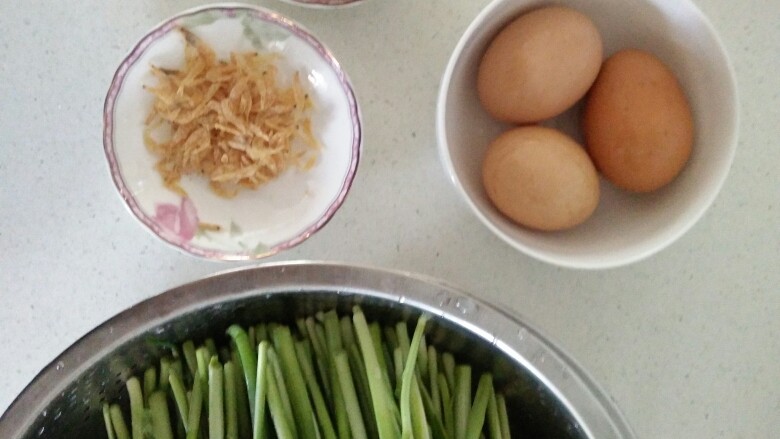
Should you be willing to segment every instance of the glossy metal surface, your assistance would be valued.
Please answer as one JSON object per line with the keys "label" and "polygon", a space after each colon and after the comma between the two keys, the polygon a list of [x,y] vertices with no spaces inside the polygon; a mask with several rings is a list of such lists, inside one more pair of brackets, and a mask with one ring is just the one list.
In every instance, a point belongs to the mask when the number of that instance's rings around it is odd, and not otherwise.
{"label": "glossy metal surface", "polygon": [[248,323],[263,320],[282,321],[328,308],[348,312],[354,304],[360,304],[369,318],[392,322],[401,319],[411,319],[423,312],[434,315],[428,336],[431,344],[455,353],[459,360],[474,364],[477,369],[493,371],[498,387],[506,394],[516,437],[632,438],[633,434],[620,413],[598,387],[574,362],[531,327],[479,300],[439,281],[405,273],[334,264],[298,262],[274,264],[225,272],[172,289],[128,309],[96,328],[68,349],[43,370],[14,402],[0,420],[0,438],[103,437],[104,431],[100,410],[103,400],[123,400],[123,380],[154,362],[167,342],[179,343],[189,338],[197,339],[221,333],[232,322]]}

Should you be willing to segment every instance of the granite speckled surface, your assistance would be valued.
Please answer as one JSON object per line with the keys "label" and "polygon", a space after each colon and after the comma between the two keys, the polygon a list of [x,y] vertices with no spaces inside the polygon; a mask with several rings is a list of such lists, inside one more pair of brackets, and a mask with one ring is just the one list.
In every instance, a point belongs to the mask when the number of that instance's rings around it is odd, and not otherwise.
{"label": "granite speckled surface", "polygon": [[[741,138],[733,168],[715,204],[695,227],[671,247],[638,264],[606,271],[574,271],[543,264],[516,252],[486,230],[457,196],[438,161],[434,131],[435,100],[443,68],[462,31],[488,0],[372,0],[353,8],[319,12],[269,0],[256,3],[274,8],[305,25],[331,48],[353,80],[365,119],[364,155],[352,193],[331,222],[311,240],[273,259],[328,259],[415,271],[443,278],[527,318],[577,359],[615,399],[640,438],[776,438],[780,414],[780,153],[777,142],[780,131],[780,8],[775,0],[748,0],[737,5],[727,0],[695,0],[718,30],[736,68],[740,98]],[[5,353],[0,364],[0,408],[1,412],[44,365],[94,326],[123,309],[165,289],[235,265],[204,262],[171,249],[146,232],[125,209],[111,184],[101,145],[102,102],[113,73],[126,51],[155,23],[183,9],[205,3],[191,0],[140,1],[86,0],[74,3],[28,0],[23,7],[0,3],[0,292],[0,345]]]}

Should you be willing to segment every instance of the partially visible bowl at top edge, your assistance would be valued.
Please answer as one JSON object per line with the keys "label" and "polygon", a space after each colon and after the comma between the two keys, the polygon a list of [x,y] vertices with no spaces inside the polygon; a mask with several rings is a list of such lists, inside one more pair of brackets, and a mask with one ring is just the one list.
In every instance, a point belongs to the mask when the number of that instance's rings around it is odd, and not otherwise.
{"label": "partially visible bowl at top edge", "polygon": [[326,9],[333,8],[339,8],[355,6],[364,2],[367,0],[279,0],[282,2],[294,5],[306,7]]}

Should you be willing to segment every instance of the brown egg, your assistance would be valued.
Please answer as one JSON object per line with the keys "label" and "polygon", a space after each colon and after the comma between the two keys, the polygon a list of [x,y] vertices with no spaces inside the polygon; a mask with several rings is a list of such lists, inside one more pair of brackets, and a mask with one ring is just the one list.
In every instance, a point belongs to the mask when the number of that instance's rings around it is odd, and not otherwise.
{"label": "brown egg", "polygon": [[538,230],[551,231],[567,229],[584,222],[595,211],[599,198],[599,184],[597,172],[584,149],[569,137],[554,129],[537,126],[528,126],[512,129],[502,134],[490,144],[484,160],[482,170],[483,184],[488,196],[497,209],[516,223]]}
{"label": "brown egg", "polygon": [[657,58],[650,53],[632,49],[618,52],[606,61],[588,96],[583,115],[582,126],[587,150],[599,171],[616,186],[635,192],[647,192],[656,190],[671,182],[683,169],[691,153],[693,141],[693,121],[691,111],[685,95],[673,73]]}
{"label": "brown egg", "polygon": [[561,114],[583,97],[597,76],[602,60],[602,41],[598,30],[588,17],[570,8],[552,6],[535,10],[520,16],[508,25],[493,39],[482,58],[478,71],[477,86],[479,98],[485,109],[496,119],[520,124],[540,121]]}

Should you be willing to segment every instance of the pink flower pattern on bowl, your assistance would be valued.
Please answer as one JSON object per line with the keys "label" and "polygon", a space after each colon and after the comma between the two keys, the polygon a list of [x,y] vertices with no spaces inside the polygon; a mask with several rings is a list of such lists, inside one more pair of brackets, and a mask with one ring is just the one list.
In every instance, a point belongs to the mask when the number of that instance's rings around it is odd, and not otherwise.
{"label": "pink flower pattern on bowl", "polygon": [[[192,255],[219,260],[249,260],[263,258],[300,244],[328,223],[345,199],[356,173],[362,147],[362,131],[360,111],[349,79],[329,50],[304,28],[277,13],[258,7],[246,5],[225,4],[196,8],[183,12],[160,24],[138,42],[117,69],[105,101],[103,142],[112,177],[120,195],[136,218],[150,231],[169,244]],[[210,191],[206,182],[197,178],[183,178],[181,184],[187,196],[183,198],[167,189],[154,168],[156,159],[144,145],[142,135],[151,100],[142,88],[154,79],[149,72],[150,63],[165,68],[179,68],[185,43],[176,29],[185,27],[211,45],[220,57],[236,51],[265,50],[280,53],[280,71],[302,72],[315,102],[311,124],[322,147],[316,166],[304,171],[290,169],[258,190],[242,192],[233,199],[220,198]]]}
{"label": "pink flower pattern on bowl", "polygon": [[180,239],[180,242],[188,242],[194,237],[199,228],[199,221],[195,205],[189,197],[182,197],[179,205],[168,203],[158,203],[155,207],[155,213],[154,220],[164,229],[172,233]]}

